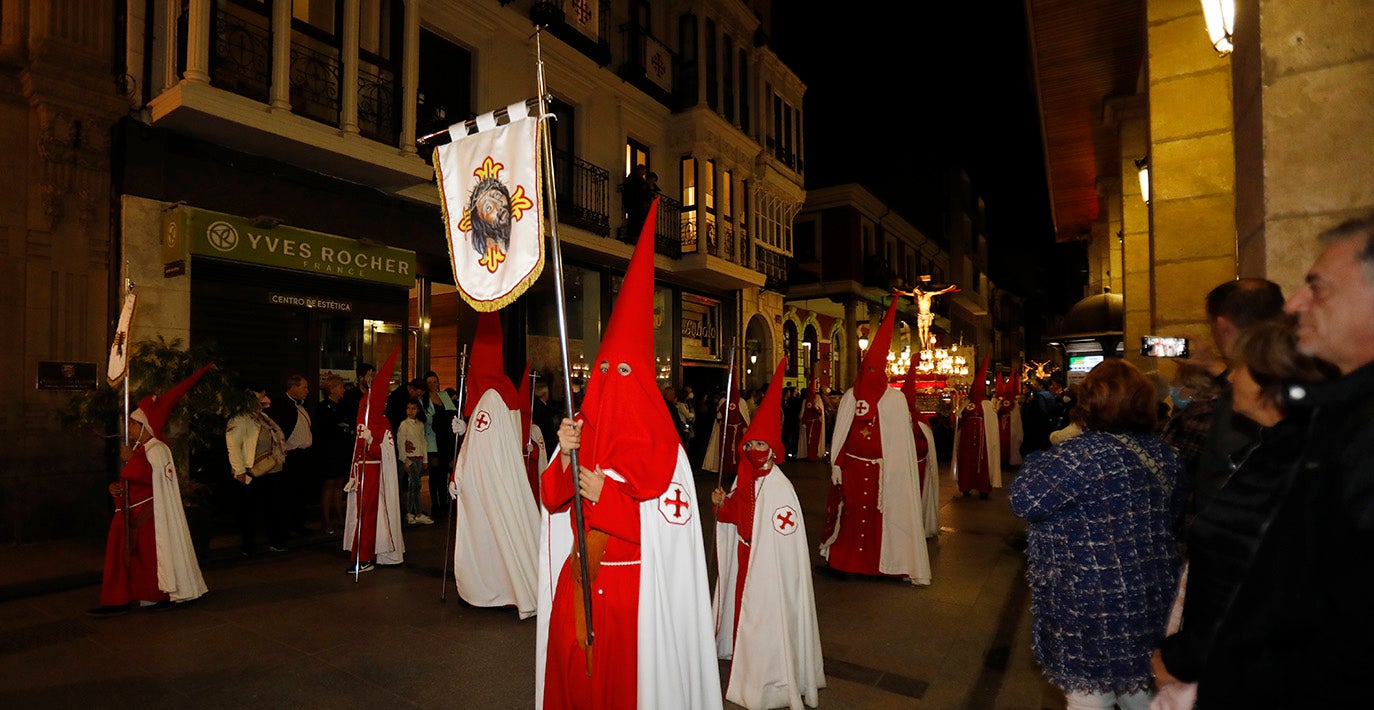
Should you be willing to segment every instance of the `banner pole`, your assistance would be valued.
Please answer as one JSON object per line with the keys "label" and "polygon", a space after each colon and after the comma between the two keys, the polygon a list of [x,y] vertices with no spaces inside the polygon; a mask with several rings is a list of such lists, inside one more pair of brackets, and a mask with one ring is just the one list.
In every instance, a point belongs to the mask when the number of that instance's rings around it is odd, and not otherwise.
{"label": "banner pole", "polygon": [[[450,532],[456,533],[456,497],[450,497],[450,514],[446,524],[446,536],[443,551],[443,559],[441,573],[441,602],[446,602],[447,580],[447,567],[449,559],[453,554],[450,545]],[[467,370],[468,346],[464,344],[460,357],[460,384],[457,417],[461,419],[465,401]],[[459,451],[459,436],[455,434],[453,465],[450,475],[451,480],[456,471],[457,459]]]}
{"label": "banner pole", "polygon": [[[558,236],[558,221],[554,166],[549,126],[544,122],[548,118],[546,102],[547,98],[541,44],[542,27],[537,27],[534,34],[537,62],[537,78],[540,130],[539,135],[546,209],[545,214],[549,230],[551,245],[550,255],[553,265],[563,386],[565,395],[565,417],[572,421],[575,415],[570,372],[569,342],[567,330],[566,300],[560,242]],[[570,465],[574,495],[573,501],[574,525],[588,647],[593,644],[592,599],[588,575],[586,534],[583,501],[578,483],[580,465],[577,449],[570,453]]]}
{"label": "banner pole", "polygon": [[719,447],[717,489],[722,487],[724,463],[727,443],[729,439],[728,433],[730,417],[729,413],[730,407],[738,399],[731,396],[732,389],[736,386],[734,382],[735,368],[735,360],[737,348],[737,339],[732,337],[732,342],[730,347],[729,368],[727,375],[727,384],[724,403],[725,407],[724,415],[721,421],[721,442]]}

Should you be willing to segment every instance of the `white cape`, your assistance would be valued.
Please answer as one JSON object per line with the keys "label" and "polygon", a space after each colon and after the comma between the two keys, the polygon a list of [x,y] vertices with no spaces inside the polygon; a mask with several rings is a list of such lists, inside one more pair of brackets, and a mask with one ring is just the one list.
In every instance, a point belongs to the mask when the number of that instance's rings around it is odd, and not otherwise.
{"label": "white cape", "polygon": [[[386,431],[381,444],[381,463],[379,475],[379,491],[374,550],[377,564],[388,565],[398,565],[404,562],[405,546],[402,533],[397,471],[396,451],[391,432]],[[343,550],[352,551],[358,522],[357,495],[356,491],[348,493],[343,542]]]}
{"label": "white cape", "polygon": [[[715,656],[701,525],[692,472],[684,450],[679,445],[672,483],[661,497],[640,503],[641,541],[641,569],[639,593],[637,671],[637,707],[646,709],[701,708],[712,710],[722,707],[718,664]],[[541,531],[538,577],[538,612],[536,646],[536,708],[543,707],[549,617],[556,581],[573,545],[570,510],[551,515],[541,506]],[[669,524],[659,508],[660,500],[672,499],[679,492],[688,499],[692,518],[682,525]],[[551,461],[560,455],[555,448]]]}
{"label": "white cape", "polygon": [[741,600],[737,639],[734,628],[736,588],[738,582],[737,525],[716,522],[716,547],[719,573],[712,603],[716,626],[716,650],[721,659],[733,659],[725,699],[751,709],[788,707],[794,710],[818,705],[818,689],[826,687],[805,527],[794,487],[777,466],[756,482],[756,499],[749,567]]}
{"label": "white cape", "polygon": [[169,595],[171,602],[182,602],[196,599],[208,591],[195,552],[184,513],[177,474],[170,450],[163,441],[151,439],[143,445],[152,470],[154,530],[157,565],[158,588]]}
{"label": "white cape", "polygon": [[[702,467],[703,471],[716,472],[720,466],[721,452],[722,423],[729,420],[723,416],[723,404],[718,406],[717,417],[714,423],[703,460]],[[739,425],[740,435],[742,436],[751,419],[745,399],[741,398],[737,403],[738,408],[743,420],[743,424]]]}
{"label": "white cape", "polygon": [[455,465],[454,478],[457,483],[453,568],[460,598],[477,607],[515,606],[521,620],[534,615],[537,602],[536,582],[539,518],[537,508],[532,504],[524,459],[521,455],[521,412],[509,409],[496,389],[487,389],[477,403]]}
{"label": "white cape", "polygon": [[923,422],[916,422],[927,443],[927,453],[925,458],[921,463],[926,467],[925,483],[921,490],[921,498],[926,537],[929,538],[938,536],[940,527],[938,518],[939,502],[939,479],[937,451],[932,428]]}
{"label": "white cape", "polygon": [[[930,584],[931,577],[914,439],[911,418],[904,394],[888,387],[877,404],[883,455],[880,474],[878,508],[884,514],[879,569],[883,574],[908,576],[914,585]],[[837,408],[834,434],[830,448],[832,471],[836,470],[836,458],[842,450],[855,416],[856,402],[852,388],[845,392]],[[844,520],[842,511],[831,539],[822,544],[821,555],[828,558],[828,549]],[[842,484],[842,474],[836,473],[831,480]]]}

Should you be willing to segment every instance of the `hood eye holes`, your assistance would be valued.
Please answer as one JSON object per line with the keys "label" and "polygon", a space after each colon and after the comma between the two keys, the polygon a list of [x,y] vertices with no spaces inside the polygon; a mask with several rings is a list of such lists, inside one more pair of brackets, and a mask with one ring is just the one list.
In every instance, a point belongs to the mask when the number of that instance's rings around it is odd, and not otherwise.
{"label": "hood eye holes", "polygon": [[609,370],[609,361],[603,361],[600,365],[600,371],[603,373],[607,373]]}
{"label": "hood eye holes", "polygon": [[622,362],[617,367],[619,374],[623,376],[628,376],[631,372],[631,368],[628,363]]}

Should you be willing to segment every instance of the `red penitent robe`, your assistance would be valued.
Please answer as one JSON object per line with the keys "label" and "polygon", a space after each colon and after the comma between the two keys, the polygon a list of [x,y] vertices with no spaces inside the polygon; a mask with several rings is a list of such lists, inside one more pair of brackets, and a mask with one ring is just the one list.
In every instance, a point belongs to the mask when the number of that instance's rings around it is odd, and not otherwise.
{"label": "red penitent robe", "polygon": [[738,569],[734,603],[734,626],[731,636],[737,636],[740,610],[749,566],[749,560],[751,541],[744,537],[752,534],[753,520],[742,521],[742,509],[748,504],[752,504],[752,500],[745,501],[747,495],[751,500],[755,494],[755,486],[751,485],[748,490],[739,488],[737,480],[735,489],[726,498],[717,512],[717,522],[735,524],[740,535],[736,553]]}
{"label": "red penitent robe", "polygon": [[827,506],[826,524],[823,539],[830,539],[835,532],[835,525],[840,522],[838,536],[829,548],[828,566],[840,571],[868,575],[881,575],[879,568],[882,543],[883,515],[877,506],[881,471],[880,462],[883,456],[879,418],[866,421],[855,419],[851,426],[842,451],[836,459],[843,473],[843,485],[832,487]]}
{"label": "red penitent robe", "polygon": [[[574,604],[572,565],[577,564],[576,553],[570,555],[559,573],[550,614],[543,708],[635,708],[637,700],[638,601],[640,569],[640,536],[639,501],[629,495],[631,487],[607,477],[597,504],[584,501],[584,515],[587,528],[607,533],[604,555],[591,583],[593,627],[593,674],[588,677],[586,653],[577,639],[574,617],[584,612]],[[567,510],[573,501],[573,475],[556,457],[541,474],[541,497],[550,513]],[[587,468],[590,462],[580,461]]]}
{"label": "red penitent robe", "polygon": [[975,491],[988,494],[991,490],[990,467],[984,421],[983,409],[980,403],[970,402],[965,407],[960,419],[957,447],[958,464],[958,477],[957,484],[961,493]]}
{"label": "red penitent robe", "polygon": [[126,565],[124,512],[121,508],[123,497],[115,499],[116,511],[109,528],[100,603],[106,606],[123,606],[135,601],[161,602],[170,598],[160,589],[158,583],[155,527],[153,516],[152,468],[144,447],[139,444],[121,471],[120,478],[129,489],[130,517],[133,534],[131,549]]}
{"label": "red penitent robe", "polygon": [[799,456],[802,460],[816,460],[823,459],[825,455],[824,446],[825,432],[823,402],[819,395],[811,395],[805,403],[800,419],[802,433]]}
{"label": "red penitent robe", "polygon": [[355,553],[350,555],[350,560],[356,560],[364,563],[372,561],[376,555],[376,536],[381,473],[381,439],[376,439],[370,444],[360,437],[356,443],[356,447],[365,447],[364,461],[361,465],[362,475],[354,494],[360,493],[356,509],[361,518],[354,534],[358,537]]}

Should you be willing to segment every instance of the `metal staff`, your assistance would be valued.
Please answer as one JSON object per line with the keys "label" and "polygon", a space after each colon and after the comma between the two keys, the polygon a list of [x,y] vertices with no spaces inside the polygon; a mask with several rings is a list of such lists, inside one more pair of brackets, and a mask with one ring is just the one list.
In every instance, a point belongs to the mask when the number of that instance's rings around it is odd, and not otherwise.
{"label": "metal staff", "polygon": [[[355,454],[353,470],[354,474],[354,488],[353,492],[355,504],[354,567],[355,584],[359,581],[361,561],[361,545],[363,518],[362,506],[363,502],[362,493],[364,484],[366,459],[370,443],[359,434],[355,439],[355,448],[360,452]],[[364,420],[363,431],[370,433],[371,390],[376,386],[375,380],[364,395],[363,404],[364,408]],[[362,439],[363,444],[360,449],[356,444],[358,439]],[[388,384],[383,382],[384,388]]]}
{"label": "metal staff", "polygon": [[[441,574],[441,602],[446,602],[447,578],[447,563],[450,556],[449,532],[456,529],[456,498],[451,496],[449,520],[446,524],[446,533]],[[466,393],[467,359],[468,355],[466,343],[460,354],[460,379],[459,400],[457,404],[458,413],[457,417],[461,419]],[[453,467],[450,472],[451,478],[456,471],[456,466],[459,449],[459,437],[455,433],[455,439],[453,459]]]}
{"label": "metal staff", "polygon": [[723,475],[725,455],[728,439],[729,422],[730,418],[729,411],[730,406],[735,403],[736,397],[732,397],[732,391],[734,387],[735,359],[737,347],[735,338],[733,338],[730,350],[729,369],[727,376],[727,385],[724,404],[725,408],[721,424],[721,439],[719,455],[717,489],[721,489]]}
{"label": "metal staff", "polygon": [[[568,420],[574,419],[574,411],[571,382],[564,279],[560,245],[557,230],[558,223],[552,146],[548,125],[538,132],[545,184],[546,209],[551,245],[551,257],[554,273],[563,386],[565,394],[565,413]],[[580,468],[578,450],[569,451],[574,495],[572,506],[575,520],[574,531],[581,577],[581,586],[588,647],[593,644],[592,602],[587,563],[587,549],[583,503],[578,480]],[[537,26],[534,36],[536,45],[539,118],[541,122],[550,117],[546,112],[547,97],[542,54],[541,36],[542,28]]]}
{"label": "metal staff", "polygon": [[[129,488],[127,481],[121,481],[121,500],[124,535],[124,563],[126,567],[130,566],[133,547],[130,499]],[[128,423],[131,415],[130,376],[128,369],[128,361],[130,342],[124,342],[126,362],[123,386],[124,420],[122,428],[123,438],[123,447],[129,447],[129,430]],[[134,283],[130,280],[126,280],[128,293],[127,297],[133,293]]]}

